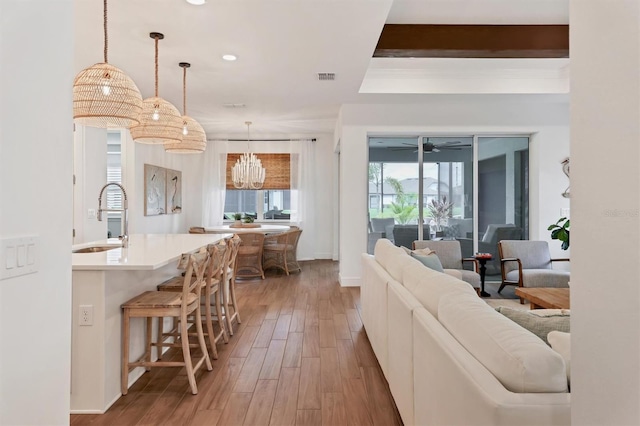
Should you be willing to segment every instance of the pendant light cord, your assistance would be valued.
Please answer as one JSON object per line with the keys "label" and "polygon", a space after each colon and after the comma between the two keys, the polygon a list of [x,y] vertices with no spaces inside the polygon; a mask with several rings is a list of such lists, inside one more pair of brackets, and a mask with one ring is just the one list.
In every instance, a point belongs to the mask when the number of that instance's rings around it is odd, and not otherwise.
{"label": "pendant light cord", "polygon": [[104,38],[104,63],[108,63],[108,42],[107,21],[107,0],[103,0],[103,16]]}
{"label": "pendant light cord", "polygon": [[186,78],[187,68],[186,65],[183,69],[183,115],[187,116],[186,103]]}
{"label": "pendant light cord", "polygon": [[154,37],[155,43],[155,97],[158,97],[158,43],[159,39],[156,35],[156,37]]}

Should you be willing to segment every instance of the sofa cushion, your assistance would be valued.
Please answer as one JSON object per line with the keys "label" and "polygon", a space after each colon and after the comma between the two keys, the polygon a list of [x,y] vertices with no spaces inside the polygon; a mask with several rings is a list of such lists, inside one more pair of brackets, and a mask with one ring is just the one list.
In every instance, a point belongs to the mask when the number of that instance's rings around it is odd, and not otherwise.
{"label": "sofa cushion", "polygon": [[424,265],[429,268],[439,272],[444,272],[442,264],[440,260],[436,254],[422,255],[417,254],[412,252],[411,256],[419,261]]}
{"label": "sofa cushion", "polygon": [[440,322],[462,346],[491,372],[508,390],[518,393],[537,393],[546,392],[553,393],[568,392],[565,365],[561,356],[533,334],[499,313],[474,294],[463,294],[449,293],[440,298],[438,312]]}
{"label": "sofa cushion", "polygon": [[505,307],[497,307],[496,310],[505,316],[542,339],[545,343],[550,344],[547,340],[547,335],[552,331],[570,332],[570,315],[567,310],[552,309],[548,310],[544,309],[539,309],[531,311],[526,311]]}
{"label": "sofa cushion", "polygon": [[374,251],[374,256],[376,261],[397,281],[402,282],[402,271],[409,265],[414,264],[421,266],[420,262],[405,253],[401,248],[394,245],[387,239],[379,239],[376,243]]}
{"label": "sofa cushion", "polygon": [[404,269],[402,279],[403,284],[420,302],[434,317],[438,318],[438,304],[441,297],[446,294],[451,293],[462,293],[466,292],[476,297],[477,296],[473,288],[467,283],[447,274],[438,272],[428,268],[417,262],[417,265],[410,265]]}
{"label": "sofa cushion", "polygon": [[568,384],[570,387],[571,377],[571,365],[570,360],[571,356],[570,339],[570,333],[563,332],[557,331],[553,331],[548,334],[547,338],[553,350],[559,353],[562,357],[565,363]]}

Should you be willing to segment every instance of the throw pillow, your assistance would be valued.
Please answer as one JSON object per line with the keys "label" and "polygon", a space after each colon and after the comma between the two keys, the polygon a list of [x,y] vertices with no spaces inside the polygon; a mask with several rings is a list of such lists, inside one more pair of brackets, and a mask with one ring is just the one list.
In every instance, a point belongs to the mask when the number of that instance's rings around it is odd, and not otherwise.
{"label": "throw pillow", "polygon": [[546,315],[546,310],[524,311],[507,307],[497,307],[496,310],[505,316],[542,339],[545,343],[549,344],[546,336],[552,331],[570,332],[570,315],[561,313],[553,315]]}
{"label": "throw pillow", "polygon": [[415,253],[416,254],[426,256],[437,253],[429,248],[425,248],[412,250],[407,248],[403,246],[400,247],[404,250],[406,254],[411,255]]}
{"label": "throw pillow", "polygon": [[570,387],[571,376],[570,369],[570,357],[571,359],[570,351],[570,333],[568,333],[557,331],[553,331],[548,334],[547,338],[553,350],[560,354],[564,360],[567,374],[567,379]]}
{"label": "throw pillow", "polygon": [[444,272],[443,267],[439,259],[435,253],[427,256],[422,255],[414,253],[411,253],[411,256],[419,261],[424,265],[429,268],[439,272]]}

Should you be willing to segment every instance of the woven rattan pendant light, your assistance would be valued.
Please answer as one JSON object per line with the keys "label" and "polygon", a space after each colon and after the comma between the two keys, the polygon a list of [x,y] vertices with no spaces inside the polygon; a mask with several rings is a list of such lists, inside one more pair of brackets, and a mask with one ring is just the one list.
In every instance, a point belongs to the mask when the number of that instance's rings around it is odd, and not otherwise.
{"label": "woven rattan pendant light", "polygon": [[191,65],[185,62],[182,62],[178,65],[183,68],[183,104],[182,127],[182,140],[178,143],[165,143],[165,151],[170,153],[191,154],[196,154],[204,152],[206,148],[206,135],[204,130],[200,124],[194,119],[187,115],[186,104],[186,76],[187,70]]}
{"label": "woven rattan pendant light", "polygon": [[104,18],[104,62],[95,64],[81,71],[75,78],[73,88],[73,111],[74,121],[79,124],[101,128],[116,127],[129,127],[139,122],[138,118],[142,109],[142,97],[135,83],[121,70],[108,63],[107,4],[107,0],[103,0]]}
{"label": "woven rattan pendant light", "polygon": [[149,36],[155,40],[155,96],[148,98],[143,101],[142,111],[139,117],[139,124],[132,126],[130,130],[133,139],[137,142],[151,144],[158,144],[176,142],[180,142],[182,135],[182,119],[180,113],[174,105],[158,96],[158,41],[164,38],[164,34],[153,32]]}

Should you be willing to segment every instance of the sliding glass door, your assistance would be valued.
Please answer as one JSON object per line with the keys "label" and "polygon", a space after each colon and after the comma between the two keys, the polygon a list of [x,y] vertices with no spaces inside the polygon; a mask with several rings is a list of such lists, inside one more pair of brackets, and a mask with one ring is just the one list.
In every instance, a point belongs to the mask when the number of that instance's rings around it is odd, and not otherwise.
{"label": "sliding glass door", "polygon": [[[492,253],[497,258],[497,240],[502,239],[525,239],[528,234],[528,137],[488,137],[468,136],[452,137],[413,136],[409,137],[369,137],[369,190],[368,194],[369,230],[368,250],[371,254],[376,240],[384,236],[399,246],[410,247],[415,239],[455,239],[460,241],[464,257],[468,257],[479,251]],[[489,266],[489,273],[500,272],[495,263]]]}
{"label": "sliding glass door", "polygon": [[512,240],[527,239],[529,231],[528,214],[529,198],[528,175],[528,137],[477,137],[477,158],[478,172],[477,176],[478,222],[478,251],[492,253],[494,260],[487,264],[487,274],[500,274],[500,266],[497,260],[498,256],[497,245],[499,240]]}

